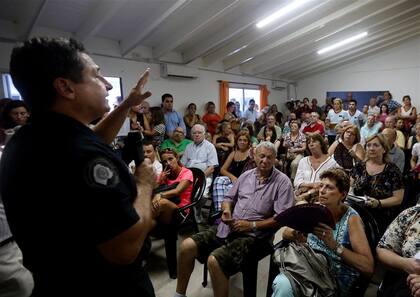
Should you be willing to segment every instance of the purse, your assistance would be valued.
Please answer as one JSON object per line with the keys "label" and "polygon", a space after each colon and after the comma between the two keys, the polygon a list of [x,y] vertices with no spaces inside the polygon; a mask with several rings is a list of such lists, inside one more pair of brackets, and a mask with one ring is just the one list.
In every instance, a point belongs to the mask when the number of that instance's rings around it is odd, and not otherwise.
{"label": "purse", "polygon": [[292,287],[294,296],[304,296],[327,297],[339,296],[339,292],[337,282],[330,272],[327,258],[321,253],[315,252],[308,244],[304,243],[289,242],[288,244],[279,247],[275,249],[274,257],[274,261],[279,267],[280,272],[286,276],[290,282]]}

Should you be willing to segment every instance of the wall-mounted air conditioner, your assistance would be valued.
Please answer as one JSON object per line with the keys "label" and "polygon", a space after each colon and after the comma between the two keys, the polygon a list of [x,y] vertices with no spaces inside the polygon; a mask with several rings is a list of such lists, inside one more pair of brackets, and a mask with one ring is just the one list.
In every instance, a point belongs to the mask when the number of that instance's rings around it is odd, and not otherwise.
{"label": "wall-mounted air conditioner", "polygon": [[176,78],[189,79],[193,79],[198,78],[199,73],[198,69],[190,67],[180,65],[170,64],[162,63],[164,64],[160,64],[161,76],[161,77],[166,78]]}
{"label": "wall-mounted air conditioner", "polygon": [[287,88],[288,84],[287,82],[279,81],[272,81],[271,89],[272,87],[272,89],[281,90],[285,90]]}

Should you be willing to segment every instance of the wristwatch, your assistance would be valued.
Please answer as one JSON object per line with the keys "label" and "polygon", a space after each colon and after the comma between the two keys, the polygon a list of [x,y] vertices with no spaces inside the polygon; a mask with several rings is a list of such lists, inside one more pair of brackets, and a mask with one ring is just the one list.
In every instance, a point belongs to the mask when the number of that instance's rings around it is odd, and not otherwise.
{"label": "wristwatch", "polygon": [[341,257],[344,251],[344,246],[342,244],[338,244],[336,247],[335,251],[337,255],[339,255]]}
{"label": "wristwatch", "polygon": [[254,232],[258,231],[257,230],[256,222],[254,221],[251,223],[252,227],[252,231]]}

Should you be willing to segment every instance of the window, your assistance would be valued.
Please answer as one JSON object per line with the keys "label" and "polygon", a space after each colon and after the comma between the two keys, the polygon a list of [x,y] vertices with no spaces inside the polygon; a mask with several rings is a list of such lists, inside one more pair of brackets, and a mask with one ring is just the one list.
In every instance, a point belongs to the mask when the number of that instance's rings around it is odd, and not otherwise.
{"label": "window", "polygon": [[[121,81],[122,81],[120,77],[104,77],[113,87],[108,93],[109,93],[108,97],[106,98],[112,111],[122,100],[122,85]],[[3,87],[5,96],[6,97],[16,100],[23,100],[20,94],[13,84],[12,79],[10,74],[4,73],[2,76]]]}
{"label": "window", "polygon": [[107,98],[106,98],[111,109],[112,110],[121,103],[123,97],[122,94],[122,81],[121,77],[104,77],[112,86],[113,88],[107,93],[109,94]]}
{"label": "window", "polygon": [[5,72],[2,76],[3,88],[5,97],[10,98],[16,100],[22,100],[22,98],[20,94],[13,84],[12,79],[10,74],[6,73]]}
{"label": "window", "polygon": [[256,110],[260,111],[259,110],[260,104],[260,93],[259,89],[242,88],[238,87],[231,87],[233,88],[229,88],[229,101],[239,102],[241,107],[240,106],[241,112],[243,112],[248,108],[248,104],[251,99],[254,99],[256,104]]}

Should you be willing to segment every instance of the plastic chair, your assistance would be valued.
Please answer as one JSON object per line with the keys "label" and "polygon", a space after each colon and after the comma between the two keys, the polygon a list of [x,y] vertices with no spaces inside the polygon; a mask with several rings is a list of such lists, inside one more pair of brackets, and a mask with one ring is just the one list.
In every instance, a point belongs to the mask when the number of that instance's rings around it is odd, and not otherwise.
{"label": "plastic chair", "polygon": [[177,215],[182,218],[182,222],[177,225],[174,224],[162,226],[155,236],[159,238],[164,238],[165,244],[166,259],[170,278],[175,279],[177,278],[177,243],[179,230],[191,225],[195,233],[198,232],[198,226],[195,217],[195,206],[201,202],[206,184],[206,179],[203,171],[197,168],[189,168],[193,174],[193,188],[192,192],[191,203],[177,209],[178,213]]}
{"label": "plastic chair", "polygon": [[[260,260],[273,253],[273,237],[269,237],[271,238],[267,238],[267,244],[260,249],[256,251],[256,253],[249,256],[245,259],[241,266],[241,270],[243,277],[243,287],[244,297],[255,297],[257,288],[257,280],[258,264]],[[208,271],[207,262],[205,260],[203,270],[203,279],[202,286],[206,287],[208,283]],[[220,219],[222,212],[220,211],[210,216],[209,221],[213,223],[219,219]]]}

